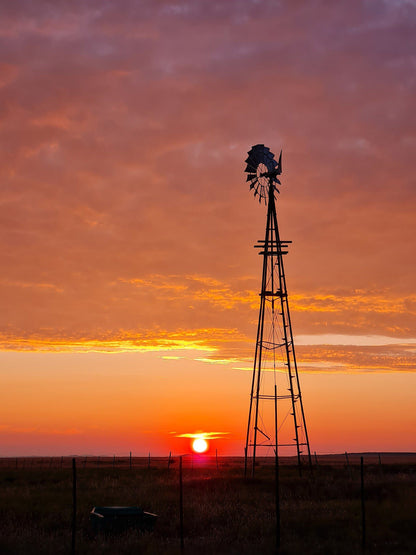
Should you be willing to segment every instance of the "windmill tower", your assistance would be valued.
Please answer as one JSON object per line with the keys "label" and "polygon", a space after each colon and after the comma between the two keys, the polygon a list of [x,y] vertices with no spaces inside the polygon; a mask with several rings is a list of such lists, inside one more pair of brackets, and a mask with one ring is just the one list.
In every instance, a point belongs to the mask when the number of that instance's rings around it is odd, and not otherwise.
{"label": "windmill tower", "polygon": [[307,455],[311,465],[311,456],[298,373],[289,307],[283,258],[291,241],[281,241],[279,232],[276,211],[275,194],[280,192],[275,185],[280,183],[278,176],[282,170],[282,152],[277,163],[273,154],[265,145],[260,144],[252,147],[246,160],[247,181],[261,203],[263,199],[267,207],[265,238],[255,245],[263,259],[263,264],[259,314],[251,388],[245,452],[245,471],[251,456],[252,472],[254,477],[256,459],[261,448],[264,457],[274,452],[277,458],[278,451],[296,455],[300,467],[303,454]]}

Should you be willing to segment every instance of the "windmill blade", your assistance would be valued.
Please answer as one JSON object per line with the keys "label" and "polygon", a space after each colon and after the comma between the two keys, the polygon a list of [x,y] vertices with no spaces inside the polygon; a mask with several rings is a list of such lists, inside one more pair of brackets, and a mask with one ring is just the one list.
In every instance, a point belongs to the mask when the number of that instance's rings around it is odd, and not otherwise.
{"label": "windmill blade", "polygon": [[247,182],[251,180],[256,178],[257,177],[256,174],[249,174],[246,179]]}
{"label": "windmill blade", "polygon": [[261,159],[264,155],[264,146],[263,144],[259,145],[261,144],[251,147],[253,148],[249,151],[249,155],[252,156],[257,159]]}
{"label": "windmill blade", "polygon": [[255,156],[251,154],[245,161],[248,165],[257,165],[257,160]]}

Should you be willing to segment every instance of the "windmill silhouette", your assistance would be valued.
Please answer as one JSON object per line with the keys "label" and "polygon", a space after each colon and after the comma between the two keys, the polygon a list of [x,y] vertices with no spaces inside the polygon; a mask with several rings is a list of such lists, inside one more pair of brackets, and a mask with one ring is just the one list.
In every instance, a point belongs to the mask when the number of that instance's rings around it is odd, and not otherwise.
{"label": "windmill silhouette", "polygon": [[297,365],[284,268],[283,258],[291,241],[280,240],[276,209],[277,185],[281,184],[278,178],[282,171],[282,151],[277,163],[272,152],[261,143],[252,147],[248,154],[246,171],[250,189],[254,191],[254,196],[267,205],[267,216],[264,240],[258,241],[255,247],[260,249],[259,253],[263,258],[262,280],[260,296],[260,303],[250,399],[245,451],[245,473],[250,456],[254,476],[259,449],[272,450],[277,454],[279,449],[283,448],[289,452],[295,450],[300,469],[303,454],[307,455],[311,465],[311,456]]}

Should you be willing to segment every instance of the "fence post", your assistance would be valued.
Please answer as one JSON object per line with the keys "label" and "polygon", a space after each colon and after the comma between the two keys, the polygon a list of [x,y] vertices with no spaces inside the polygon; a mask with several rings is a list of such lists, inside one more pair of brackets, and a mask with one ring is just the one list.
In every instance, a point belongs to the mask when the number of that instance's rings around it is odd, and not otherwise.
{"label": "fence post", "polygon": [[276,516],[276,553],[279,554],[280,550],[281,537],[280,508],[280,502],[279,479],[279,464],[278,441],[278,420],[277,397],[277,385],[275,385],[274,412],[275,410],[275,494]]}
{"label": "fence post", "polygon": [[132,452],[130,451],[129,466],[131,471],[132,467]]}
{"label": "fence post", "polygon": [[349,461],[348,453],[346,451],[345,454],[347,465],[348,470],[350,479],[352,479],[352,472]]}
{"label": "fence post", "polygon": [[379,464],[380,474],[382,475],[383,473],[382,462],[381,458],[381,454],[379,452],[378,457]]}
{"label": "fence post", "polygon": [[71,554],[74,555],[76,548],[76,523],[77,501],[77,487],[76,464],[76,460],[74,457],[72,460],[73,488],[72,495],[73,499],[73,503],[72,526],[72,533],[71,550]]}
{"label": "fence post", "polygon": [[181,552],[183,552],[184,548],[184,542],[183,519],[183,486],[182,465],[183,461],[182,460],[182,456],[180,456],[179,469],[179,490],[180,498],[179,496],[180,512],[180,538]]}
{"label": "fence post", "polygon": [[365,551],[366,543],[366,528],[365,507],[365,502],[364,479],[364,460],[362,456],[361,457],[361,505],[362,527],[362,550]]}

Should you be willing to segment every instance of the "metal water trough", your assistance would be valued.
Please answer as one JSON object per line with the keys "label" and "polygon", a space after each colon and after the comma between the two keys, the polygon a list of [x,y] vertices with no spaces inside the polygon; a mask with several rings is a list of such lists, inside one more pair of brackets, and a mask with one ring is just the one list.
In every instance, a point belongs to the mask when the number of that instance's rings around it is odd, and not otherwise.
{"label": "metal water trough", "polygon": [[131,529],[135,529],[141,532],[152,531],[154,527],[157,518],[156,514],[143,511],[140,507],[117,507],[94,507],[90,514],[90,519],[94,533],[114,534],[124,532]]}

